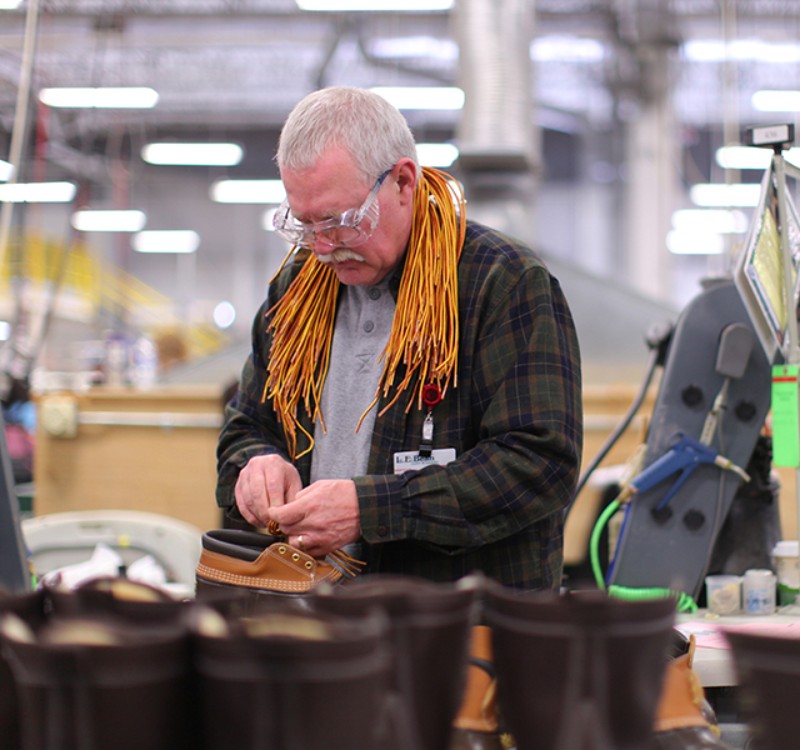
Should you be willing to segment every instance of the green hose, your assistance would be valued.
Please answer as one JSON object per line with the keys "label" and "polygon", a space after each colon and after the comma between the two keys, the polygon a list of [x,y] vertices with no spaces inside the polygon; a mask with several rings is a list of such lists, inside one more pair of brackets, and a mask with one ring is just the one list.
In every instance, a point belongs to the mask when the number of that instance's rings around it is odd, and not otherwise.
{"label": "green hose", "polygon": [[619,500],[615,499],[603,510],[594,526],[590,539],[590,558],[593,574],[598,588],[602,590],[606,588],[603,572],[601,568],[599,557],[599,548],[600,538],[605,527],[610,519],[619,509],[621,504]]}
{"label": "green hose", "polygon": [[[630,601],[635,601],[658,598],[672,597],[676,599],[676,608],[678,612],[695,612],[699,609],[693,598],[685,592],[656,587],[646,588],[633,588],[614,585],[607,588],[608,596]],[[619,510],[621,503],[617,498],[603,510],[594,526],[590,539],[590,558],[592,569],[597,586],[601,590],[606,590],[606,585],[599,558],[599,550],[600,538],[604,529],[611,517]]]}

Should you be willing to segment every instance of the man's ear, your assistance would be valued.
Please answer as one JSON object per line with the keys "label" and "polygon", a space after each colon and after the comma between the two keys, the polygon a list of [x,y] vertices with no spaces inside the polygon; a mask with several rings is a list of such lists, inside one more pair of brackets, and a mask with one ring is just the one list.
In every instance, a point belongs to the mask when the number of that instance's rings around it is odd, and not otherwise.
{"label": "man's ear", "polygon": [[405,158],[398,161],[395,167],[396,173],[394,179],[395,185],[403,203],[413,201],[413,197],[418,177],[418,168],[416,163],[410,158]]}

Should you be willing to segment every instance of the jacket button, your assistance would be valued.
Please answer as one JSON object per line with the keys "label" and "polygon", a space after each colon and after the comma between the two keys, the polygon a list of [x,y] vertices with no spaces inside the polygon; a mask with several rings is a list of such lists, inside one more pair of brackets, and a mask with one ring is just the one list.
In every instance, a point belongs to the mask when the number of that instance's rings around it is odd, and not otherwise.
{"label": "jacket button", "polygon": [[386,526],[382,525],[377,528],[377,532],[378,536],[383,537],[387,536],[388,534],[388,529]]}

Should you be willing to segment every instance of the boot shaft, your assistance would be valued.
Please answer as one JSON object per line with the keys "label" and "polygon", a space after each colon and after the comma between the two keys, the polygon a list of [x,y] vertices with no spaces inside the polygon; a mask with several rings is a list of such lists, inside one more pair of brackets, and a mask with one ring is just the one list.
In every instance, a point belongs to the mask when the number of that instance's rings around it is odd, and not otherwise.
{"label": "boot shaft", "polygon": [[759,750],[784,750],[798,746],[796,712],[797,697],[800,692],[800,641],[794,638],[779,637],[724,629],[724,633],[731,646],[737,673],[739,677],[742,709],[748,719],[753,736]]}
{"label": "boot shaft", "polygon": [[632,602],[613,600],[598,592],[580,592],[563,596],[549,592],[519,594],[492,586],[487,593],[487,622],[492,629],[497,673],[500,710],[520,750],[640,750],[650,742],[667,657],[675,609],[672,599]]}
{"label": "boot shaft", "polygon": [[206,611],[200,613],[193,640],[199,692],[197,709],[206,750],[347,750],[358,746],[380,749],[389,678],[389,653],[386,622],[380,615],[345,619],[294,610],[283,612],[274,611],[236,620]]}
{"label": "boot shaft", "polygon": [[[3,739],[3,746],[9,750],[20,750],[21,738],[20,713],[18,691],[10,665],[3,651],[0,649],[0,735]],[[5,614],[14,614],[28,622],[41,623],[45,617],[45,596],[43,591],[23,594],[0,593],[0,621]]]}
{"label": "boot shaft", "polygon": [[376,609],[384,613],[389,620],[392,657],[392,688],[399,696],[397,704],[401,715],[395,718],[405,726],[396,730],[409,733],[403,744],[410,744],[414,750],[442,750],[448,747],[455,717],[458,711],[464,687],[471,629],[476,615],[478,580],[465,579],[461,584],[434,583],[426,580],[389,575],[373,575],[356,580],[344,586],[323,590],[314,596],[314,606],[321,610],[343,615],[357,615]]}
{"label": "boot shaft", "polygon": [[102,750],[111,746],[118,750],[139,750],[144,747],[167,750],[192,740],[190,717],[191,689],[187,633],[180,629],[150,629],[146,635],[97,618],[60,617],[35,630],[29,628],[20,620],[9,615],[4,618],[2,628],[3,646],[13,674],[19,701],[22,750]]}

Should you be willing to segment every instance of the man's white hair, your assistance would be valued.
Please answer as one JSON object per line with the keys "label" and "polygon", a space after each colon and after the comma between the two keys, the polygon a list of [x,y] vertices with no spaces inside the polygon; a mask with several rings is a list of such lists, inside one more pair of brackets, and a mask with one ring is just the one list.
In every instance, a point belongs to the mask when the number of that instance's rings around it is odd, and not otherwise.
{"label": "man's white hair", "polygon": [[333,146],[343,147],[352,155],[356,166],[369,183],[402,158],[410,158],[418,164],[415,140],[403,115],[384,98],[368,90],[352,87],[330,87],[315,91],[300,101],[288,116],[281,133],[276,158],[279,168],[300,171],[313,167],[322,155]]}

